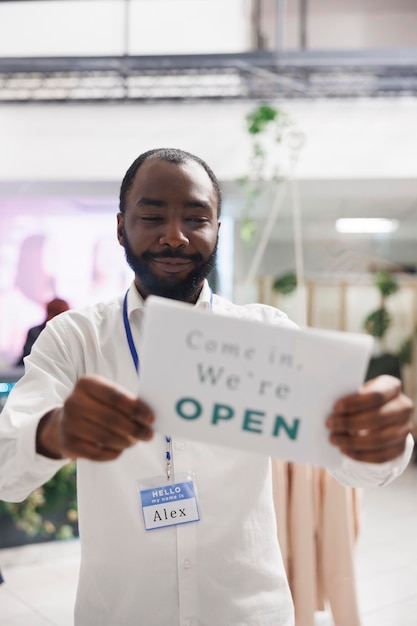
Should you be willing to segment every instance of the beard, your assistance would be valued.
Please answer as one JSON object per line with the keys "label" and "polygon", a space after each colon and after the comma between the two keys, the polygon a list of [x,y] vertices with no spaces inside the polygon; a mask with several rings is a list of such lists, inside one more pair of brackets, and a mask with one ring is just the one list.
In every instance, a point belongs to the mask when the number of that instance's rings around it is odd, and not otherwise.
{"label": "beard", "polygon": [[[125,256],[128,264],[139,279],[147,295],[153,295],[186,302],[195,302],[201,289],[204,280],[216,266],[216,261],[218,242],[218,237],[215,246],[209,257],[205,261],[201,253],[189,254],[169,248],[159,253],[151,253],[147,251],[140,255],[134,253],[130,244],[125,228],[123,230]],[[156,275],[150,267],[150,262],[154,259],[163,259],[165,258],[177,258],[186,259],[197,263],[196,267],[184,278],[180,279],[174,276],[167,278]]]}

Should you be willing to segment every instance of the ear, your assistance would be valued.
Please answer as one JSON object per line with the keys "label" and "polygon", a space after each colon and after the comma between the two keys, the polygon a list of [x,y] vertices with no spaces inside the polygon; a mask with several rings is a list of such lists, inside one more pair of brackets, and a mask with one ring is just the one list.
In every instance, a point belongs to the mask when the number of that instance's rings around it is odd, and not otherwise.
{"label": "ear", "polygon": [[120,245],[124,247],[124,238],[123,234],[124,220],[124,214],[120,212],[117,215],[117,237]]}

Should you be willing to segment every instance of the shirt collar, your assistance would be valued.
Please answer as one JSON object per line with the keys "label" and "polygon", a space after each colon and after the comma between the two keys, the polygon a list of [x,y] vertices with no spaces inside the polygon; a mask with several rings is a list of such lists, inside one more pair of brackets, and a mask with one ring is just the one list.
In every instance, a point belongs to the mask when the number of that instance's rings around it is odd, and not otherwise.
{"label": "shirt collar", "polygon": [[[137,289],[134,281],[133,280],[129,289],[127,301],[128,315],[130,318],[131,313],[136,310],[143,310],[145,306],[145,302],[140,294]],[[210,303],[212,294],[211,289],[209,285],[207,280],[204,280],[203,286],[198,299],[195,306],[201,309],[210,309]]]}

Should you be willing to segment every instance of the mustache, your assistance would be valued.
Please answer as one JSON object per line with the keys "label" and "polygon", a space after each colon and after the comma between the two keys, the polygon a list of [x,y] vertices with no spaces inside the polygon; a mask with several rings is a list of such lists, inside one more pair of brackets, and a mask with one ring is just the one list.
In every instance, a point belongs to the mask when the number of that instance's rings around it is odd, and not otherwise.
{"label": "mustache", "polygon": [[168,259],[166,258],[175,259],[184,259],[189,261],[198,262],[202,262],[203,258],[200,253],[191,254],[187,254],[179,250],[178,251],[167,249],[159,253],[152,253],[146,250],[142,255],[142,260],[148,261],[158,259]]}

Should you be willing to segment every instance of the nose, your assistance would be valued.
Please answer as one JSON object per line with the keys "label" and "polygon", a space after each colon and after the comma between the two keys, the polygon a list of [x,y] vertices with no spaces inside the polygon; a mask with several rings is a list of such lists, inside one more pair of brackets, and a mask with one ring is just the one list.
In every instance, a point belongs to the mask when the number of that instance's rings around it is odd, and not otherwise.
{"label": "nose", "polygon": [[189,244],[189,240],[184,230],[182,222],[179,220],[168,220],[165,224],[164,231],[161,235],[159,240],[160,246],[169,246],[173,248],[178,248],[182,246],[186,246]]}

